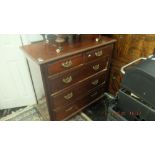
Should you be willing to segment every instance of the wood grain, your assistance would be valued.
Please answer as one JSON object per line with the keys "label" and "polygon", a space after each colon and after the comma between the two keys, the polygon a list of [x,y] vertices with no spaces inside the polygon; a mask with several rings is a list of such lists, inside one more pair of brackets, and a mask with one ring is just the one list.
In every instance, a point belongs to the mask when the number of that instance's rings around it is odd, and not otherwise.
{"label": "wood grain", "polygon": [[120,84],[122,79],[122,75],[120,74],[120,70],[122,66],[140,57],[147,57],[150,55],[152,55],[155,47],[155,34],[116,34],[112,35],[117,41],[115,45],[115,49],[113,55],[112,63],[113,63],[111,70],[110,82],[109,87],[109,91],[114,94],[116,94],[116,93],[120,87]]}

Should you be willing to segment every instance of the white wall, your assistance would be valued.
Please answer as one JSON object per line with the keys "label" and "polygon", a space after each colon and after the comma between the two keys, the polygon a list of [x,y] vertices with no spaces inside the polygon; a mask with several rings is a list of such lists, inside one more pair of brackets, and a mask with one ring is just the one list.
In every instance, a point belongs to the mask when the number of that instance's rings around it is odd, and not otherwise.
{"label": "white wall", "polygon": [[[19,47],[22,46],[22,41],[21,43],[20,35],[0,35],[0,57],[1,55],[0,64],[0,109],[12,108],[16,107],[29,105],[36,104],[34,93],[27,64],[25,57],[23,53]],[[24,36],[28,38],[30,37],[28,36]],[[29,41],[30,40],[26,41],[29,42]]]}
{"label": "white wall", "polygon": [[42,36],[39,34],[23,34],[21,35],[22,39],[24,45],[29,44],[32,42],[36,41],[40,41],[43,40]]}

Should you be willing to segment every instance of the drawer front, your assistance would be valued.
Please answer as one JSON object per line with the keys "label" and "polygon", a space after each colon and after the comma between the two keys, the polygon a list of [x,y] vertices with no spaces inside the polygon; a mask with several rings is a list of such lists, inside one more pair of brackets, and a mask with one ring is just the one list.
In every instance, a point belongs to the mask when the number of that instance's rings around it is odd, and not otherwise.
{"label": "drawer front", "polygon": [[98,73],[99,72],[103,70],[104,70],[108,69],[106,68],[108,64],[108,57],[104,57],[104,58],[98,60],[92,63],[86,64],[88,65],[83,66],[79,69],[77,69],[71,72],[72,71],[70,71],[59,76],[55,78],[49,78],[48,81],[49,91],[50,93],[54,93],[55,92],[63,89],[72,85],[81,80],[83,80],[88,77]]}
{"label": "drawer front", "polygon": [[95,74],[103,70],[107,70],[108,65],[109,61],[109,57],[107,56],[102,58],[97,60],[90,63],[89,62],[87,66],[86,64],[85,71],[85,75],[88,76]]}
{"label": "drawer front", "polygon": [[104,94],[105,90],[105,85],[103,84],[101,85],[92,91],[82,99],[81,100],[77,102],[77,106],[79,110],[80,109],[86,107],[86,106],[97,98]]}
{"label": "drawer front", "polygon": [[50,75],[62,72],[74,67],[79,66],[77,65],[83,64],[83,56],[84,55],[81,54],[71,57],[66,58],[62,60],[57,61],[53,63],[47,65],[47,69],[48,75]]}
{"label": "drawer front", "polygon": [[50,94],[58,91],[70,86],[75,83],[81,80],[82,78],[83,80],[85,76],[84,75],[84,68],[82,67],[80,68],[75,70],[71,72],[71,71],[68,72],[55,78],[49,78],[48,80],[49,92]]}
{"label": "drawer front", "polygon": [[75,113],[81,109],[81,110],[87,106],[88,106],[90,102],[91,102],[102,95],[104,93],[105,89],[104,85],[102,85],[100,86],[85,96],[81,99],[76,101],[75,103],[68,105],[61,109],[54,112],[56,120],[63,120],[71,115]]}
{"label": "drawer front", "polygon": [[112,53],[113,47],[113,45],[109,45],[102,47],[94,49],[94,50],[87,52],[86,52],[85,56],[86,62],[89,62],[99,58],[104,57],[108,55],[109,57]]}
{"label": "drawer front", "polygon": [[86,92],[90,91],[96,87],[102,84],[103,83],[105,83],[106,76],[106,72],[104,71],[92,77],[87,79],[87,80],[84,81],[79,84],[75,85],[77,86],[72,87],[69,89],[55,95],[53,95],[52,94],[51,99],[54,109],[59,109],[66,105],[67,105],[74,102],[78,99],[85,95],[86,93]]}
{"label": "drawer front", "polygon": [[56,112],[54,112],[55,117],[55,121],[56,120],[58,121],[63,120],[67,117],[68,117],[74,113],[78,110],[78,107],[74,104],[72,104],[65,107],[65,108],[60,110]]}

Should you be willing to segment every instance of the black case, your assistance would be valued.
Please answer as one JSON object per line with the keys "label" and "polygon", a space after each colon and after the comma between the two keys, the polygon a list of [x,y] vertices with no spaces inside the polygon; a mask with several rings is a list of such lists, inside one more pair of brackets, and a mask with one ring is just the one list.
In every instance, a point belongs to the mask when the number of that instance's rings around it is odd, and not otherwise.
{"label": "black case", "polygon": [[142,121],[146,121],[144,120],[150,121],[154,121],[155,119],[155,110],[144,104],[142,102],[135,98],[130,95],[127,94],[121,90],[119,90],[118,94],[118,98],[117,107],[119,110],[120,111],[125,113],[124,116],[127,119],[133,121],[137,120]]}
{"label": "black case", "polygon": [[154,57],[147,59],[131,68],[127,69],[125,75],[121,84],[121,87],[126,89],[132,92],[143,100],[150,105],[150,106],[155,107],[155,57]]}

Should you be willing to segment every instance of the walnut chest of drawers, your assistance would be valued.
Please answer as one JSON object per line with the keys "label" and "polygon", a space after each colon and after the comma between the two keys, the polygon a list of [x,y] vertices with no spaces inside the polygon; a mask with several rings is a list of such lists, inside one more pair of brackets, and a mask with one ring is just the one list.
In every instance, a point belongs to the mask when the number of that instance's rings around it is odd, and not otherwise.
{"label": "walnut chest of drawers", "polygon": [[[64,44],[62,52],[56,53],[55,47],[49,44],[42,42],[24,46],[22,48],[27,58],[31,74],[35,92],[38,101],[40,91],[45,92],[46,99],[51,121],[52,120],[66,120],[88,106],[101,98],[106,90],[109,73],[109,69],[110,65],[113,48],[113,44],[115,43],[115,40],[105,37],[103,37],[101,42],[96,42],[91,39],[84,39],[79,42],[70,44]],[[41,90],[41,82],[44,90]]]}

